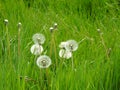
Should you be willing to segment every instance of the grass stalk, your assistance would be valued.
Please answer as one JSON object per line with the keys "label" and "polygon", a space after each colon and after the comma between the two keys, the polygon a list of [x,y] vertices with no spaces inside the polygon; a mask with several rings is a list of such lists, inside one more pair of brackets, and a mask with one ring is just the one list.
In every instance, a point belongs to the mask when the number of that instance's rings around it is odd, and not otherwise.
{"label": "grass stalk", "polygon": [[73,55],[71,58],[72,66],[72,70],[74,70],[74,64]]}
{"label": "grass stalk", "polygon": [[3,21],[5,22],[6,33],[7,45],[7,49],[8,51],[7,50],[8,54],[8,58],[10,58],[10,42],[9,38],[8,25],[8,20]]}
{"label": "grass stalk", "polygon": [[21,23],[19,21],[18,26],[18,57],[20,57],[20,43],[21,45],[20,40],[20,35],[21,27]]}
{"label": "grass stalk", "polygon": [[108,49],[105,43],[103,36],[103,32],[100,31],[100,29],[98,29],[99,35],[100,33],[100,38],[103,46],[105,50],[106,57],[109,61],[110,60],[109,55]]}

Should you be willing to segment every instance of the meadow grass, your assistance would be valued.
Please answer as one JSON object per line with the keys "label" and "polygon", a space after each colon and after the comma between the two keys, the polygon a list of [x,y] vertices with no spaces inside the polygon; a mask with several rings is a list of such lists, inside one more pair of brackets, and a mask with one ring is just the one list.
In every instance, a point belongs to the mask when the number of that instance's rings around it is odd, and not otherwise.
{"label": "meadow grass", "polygon": [[[65,0],[36,0],[32,1],[22,0],[0,0],[0,90],[120,90],[120,46],[120,24],[119,26],[120,20],[120,8],[118,0]],[[52,60],[52,64],[47,70],[47,75],[46,73],[46,69],[40,69],[36,64],[36,59],[37,57],[31,54],[30,49],[33,44],[32,37],[36,33],[41,33],[45,35],[46,39],[45,43],[43,46],[46,53]],[[78,50],[73,53],[74,70],[72,70],[71,59],[67,60],[60,58],[58,53],[60,49],[59,46],[60,42],[68,40],[73,39],[79,42],[86,37],[84,41],[79,44]],[[49,29],[55,22],[58,23],[58,30],[54,34],[53,38],[49,30]],[[18,29],[17,25],[19,21],[23,24],[20,33],[20,38],[19,36],[20,41],[18,39]],[[6,28],[4,24],[4,19],[9,19],[8,28],[8,35],[6,35]],[[99,29],[103,32],[102,36],[98,33],[97,29]],[[10,55],[9,53],[8,46],[10,43]],[[19,41],[21,45],[17,45]]]}

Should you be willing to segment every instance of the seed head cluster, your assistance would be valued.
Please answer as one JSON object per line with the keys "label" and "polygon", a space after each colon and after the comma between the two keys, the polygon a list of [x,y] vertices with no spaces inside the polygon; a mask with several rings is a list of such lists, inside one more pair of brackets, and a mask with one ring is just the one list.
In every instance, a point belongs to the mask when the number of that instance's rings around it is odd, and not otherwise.
{"label": "seed head cluster", "polygon": [[60,57],[68,59],[72,57],[72,52],[77,50],[78,48],[78,43],[74,40],[68,40],[65,42],[61,42],[59,46],[60,48],[59,55]]}
{"label": "seed head cluster", "polygon": [[[42,45],[45,43],[45,39],[46,40],[44,35],[40,33],[37,33],[33,35],[32,39],[34,43],[31,47],[30,52],[31,50],[31,53],[38,56],[36,63],[39,68],[48,68],[51,64],[52,62],[49,56],[45,55],[43,55],[41,54],[45,51],[44,50]],[[77,50],[78,48],[78,42],[74,40],[66,40],[68,41],[61,42],[59,46],[60,50],[59,52],[59,56],[62,58],[69,59],[73,56],[73,52]],[[50,32],[54,32],[52,31],[57,30],[57,23],[54,23],[53,27],[50,27]]]}
{"label": "seed head cluster", "polygon": [[31,50],[31,53],[38,56],[37,61],[36,62],[38,67],[41,68],[47,68],[51,65],[51,61],[50,57],[46,55],[42,55],[42,53],[44,50],[42,44],[44,44],[45,40],[45,36],[43,34],[37,33],[33,35],[32,39],[34,43],[31,47],[30,52]]}

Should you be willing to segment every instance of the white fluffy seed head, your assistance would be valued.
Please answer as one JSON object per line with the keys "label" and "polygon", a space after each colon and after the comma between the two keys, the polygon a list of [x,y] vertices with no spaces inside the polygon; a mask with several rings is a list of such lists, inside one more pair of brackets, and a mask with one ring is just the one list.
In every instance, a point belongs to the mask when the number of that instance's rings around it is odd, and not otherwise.
{"label": "white fluffy seed head", "polygon": [[50,32],[53,32],[54,28],[52,27],[50,27]]}
{"label": "white fluffy seed head", "polygon": [[57,29],[58,24],[56,23],[54,23],[54,27],[53,25],[54,29]]}
{"label": "white fluffy seed head", "polygon": [[9,24],[8,23],[8,20],[6,18],[4,21],[5,25]]}
{"label": "white fluffy seed head", "polygon": [[46,56],[47,55],[43,55],[39,57],[38,58],[36,62],[38,67],[41,68],[47,68],[51,65],[51,61],[50,57]]}
{"label": "white fluffy seed head", "polygon": [[59,46],[61,48],[65,48],[66,46],[66,42],[61,42]]}
{"label": "white fluffy seed head", "polygon": [[38,44],[34,44],[31,48],[30,50],[32,54],[36,55],[40,55],[43,51],[43,47],[42,46]]}
{"label": "white fluffy seed head", "polygon": [[20,21],[18,24],[18,31],[22,30],[21,29],[21,27],[22,25]]}
{"label": "white fluffy seed head", "polygon": [[54,22],[54,26],[57,26],[59,24],[55,23]]}
{"label": "white fluffy seed head", "polygon": [[45,41],[45,36],[42,34],[37,33],[35,34],[34,34],[32,38],[33,42],[39,44],[43,44]]}
{"label": "white fluffy seed head", "polygon": [[18,28],[20,28],[22,25],[20,21],[18,24]]}
{"label": "white fluffy seed head", "polygon": [[78,43],[74,40],[69,40],[66,42],[66,46],[65,49],[69,51],[76,51],[78,48]]}
{"label": "white fluffy seed head", "polygon": [[72,52],[68,51],[64,49],[62,49],[59,51],[59,55],[61,58],[70,59],[72,56]]}

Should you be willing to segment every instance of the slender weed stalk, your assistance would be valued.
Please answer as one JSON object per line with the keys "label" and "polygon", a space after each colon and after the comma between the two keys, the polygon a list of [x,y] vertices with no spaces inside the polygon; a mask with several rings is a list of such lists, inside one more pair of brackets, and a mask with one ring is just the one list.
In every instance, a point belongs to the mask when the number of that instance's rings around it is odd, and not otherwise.
{"label": "slender weed stalk", "polygon": [[20,58],[20,43],[21,45],[20,41],[20,37],[21,25],[22,25],[19,21],[18,26],[18,55]]}
{"label": "slender weed stalk", "polygon": [[[53,27],[50,28],[51,35],[50,48],[50,54],[49,54],[51,58],[53,53],[52,52],[54,51],[55,55],[55,63],[54,68],[55,66],[54,71],[56,68],[57,64],[57,60],[56,56],[57,58],[56,53],[56,49],[55,38],[54,40],[55,36],[54,38],[55,32]],[[47,87],[48,85],[47,89],[52,88],[50,87],[51,83],[51,82],[49,74],[49,71],[46,67],[46,71],[47,83]],[[53,49],[54,49],[54,50],[53,50]]]}
{"label": "slender weed stalk", "polygon": [[103,46],[105,50],[106,57],[109,61],[110,60],[110,56],[109,58],[110,52],[111,50],[108,49],[105,43],[103,36],[103,31],[102,33],[100,29],[97,29],[98,33],[99,31],[101,41]]}
{"label": "slender weed stalk", "polygon": [[[50,48],[50,58],[52,55],[52,51],[53,39],[53,35],[51,35]],[[53,27],[51,27],[50,30],[51,34],[53,31]]]}
{"label": "slender weed stalk", "polygon": [[71,58],[72,66],[72,70],[74,70],[74,64],[73,55]]}
{"label": "slender weed stalk", "polygon": [[50,85],[50,80],[51,82],[49,75],[49,71],[47,67],[46,70],[45,74],[46,80],[46,82],[47,90],[49,90],[51,83]]}
{"label": "slender weed stalk", "polygon": [[8,52],[7,50],[8,54],[9,59],[10,57],[10,43],[9,39],[8,26],[8,20],[6,18],[4,21],[6,30],[6,34],[7,44],[7,48]]}
{"label": "slender weed stalk", "polygon": [[79,44],[83,43],[82,42],[88,38],[89,37],[86,37],[84,38],[77,43]]}
{"label": "slender weed stalk", "polygon": [[53,43],[55,56],[56,67],[58,65],[57,56],[56,48],[56,44],[55,37],[53,37]]}
{"label": "slender weed stalk", "polygon": [[[55,60],[56,66],[58,65],[57,57],[56,46],[55,36],[57,29],[57,23],[55,23],[53,28],[52,26],[50,29],[51,35],[52,33],[51,37],[51,41],[50,45],[51,43],[50,47],[51,45],[50,50],[50,57],[51,55],[54,47]],[[53,48],[52,49],[52,47],[53,47]]]}

